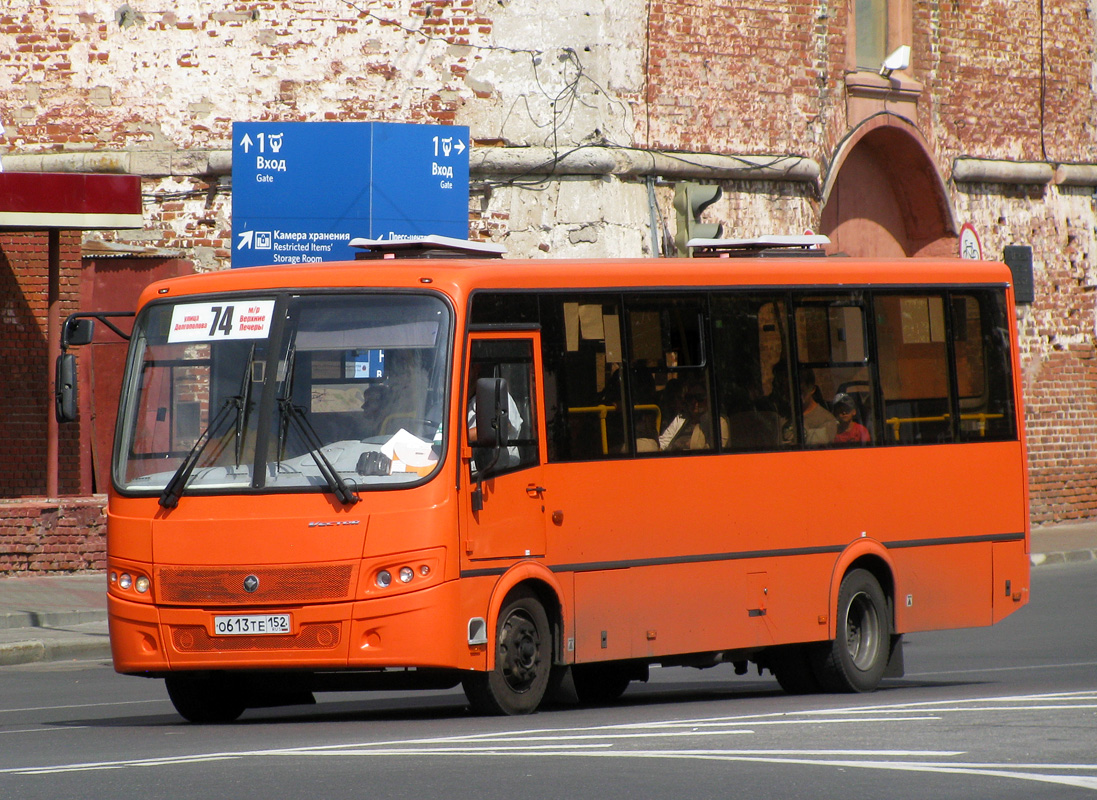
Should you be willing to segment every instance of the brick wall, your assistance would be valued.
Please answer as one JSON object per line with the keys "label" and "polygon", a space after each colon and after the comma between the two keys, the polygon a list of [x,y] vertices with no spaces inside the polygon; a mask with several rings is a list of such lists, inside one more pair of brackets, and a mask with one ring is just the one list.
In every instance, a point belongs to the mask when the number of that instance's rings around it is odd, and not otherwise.
{"label": "brick wall", "polygon": [[[145,230],[102,235],[110,239],[182,249],[200,270],[227,267],[231,244],[231,187],[205,166],[211,152],[229,150],[232,120],[377,120],[463,123],[478,141],[563,150],[592,143],[716,153],[803,155],[827,169],[849,129],[845,83],[849,0],[621,0],[594,6],[547,0],[531,15],[528,4],[475,0],[387,0],[367,7],[326,0],[156,6],[143,2],[43,0],[0,11],[0,154],[129,152],[131,170],[145,176]],[[1094,0],[1048,2],[911,0],[912,77],[925,87],[912,114],[940,173],[949,182],[956,157],[1097,164],[1097,68]],[[1036,303],[1019,312],[1034,522],[1097,517],[1097,374],[1094,363],[1097,239],[1093,187],[962,185],[947,183],[957,223],[974,223],[988,257],[999,258],[1006,244],[1032,245],[1036,264]],[[647,188],[634,177],[478,177],[470,205],[472,234],[506,240],[510,256],[634,256],[649,248]],[[40,295],[33,268],[41,238],[0,238],[0,368],[13,376],[0,398],[12,412],[1,479],[23,495],[43,491],[44,477],[35,473],[48,405],[39,392],[46,366],[34,309]],[[817,185],[724,181],[725,196],[705,214],[735,236],[817,227],[822,209]],[[655,188],[658,208],[673,227],[672,185]]]}
{"label": "brick wall", "polygon": [[[0,234],[0,408],[0,497],[44,495],[46,488],[46,444],[48,415],[53,413],[53,400],[49,393],[49,375],[54,366],[48,363],[48,346],[46,336],[48,301],[48,239],[45,233]],[[77,303],[80,262],[78,233],[69,232],[61,234],[61,319],[77,310]],[[64,494],[80,493],[79,426],[61,426],[59,437],[59,490]]]}
{"label": "brick wall", "polygon": [[65,498],[59,501],[38,500],[32,501],[0,500],[0,576],[26,575],[106,569],[104,496]]}

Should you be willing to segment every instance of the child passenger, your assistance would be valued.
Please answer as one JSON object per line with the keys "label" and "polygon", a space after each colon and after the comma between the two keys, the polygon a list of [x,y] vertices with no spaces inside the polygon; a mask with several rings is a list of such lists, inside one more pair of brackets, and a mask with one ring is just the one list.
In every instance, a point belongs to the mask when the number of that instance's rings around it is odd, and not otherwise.
{"label": "child passenger", "polygon": [[849,394],[841,393],[836,396],[832,406],[834,414],[838,421],[837,432],[833,440],[835,444],[868,444],[872,439],[867,428],[854,420],[855,405]]}

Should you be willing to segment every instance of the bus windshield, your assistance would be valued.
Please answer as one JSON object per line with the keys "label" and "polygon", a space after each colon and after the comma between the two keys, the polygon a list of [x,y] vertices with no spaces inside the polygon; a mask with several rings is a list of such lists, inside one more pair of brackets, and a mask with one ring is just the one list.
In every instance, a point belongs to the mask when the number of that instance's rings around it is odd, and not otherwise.
{"label": "bus windshield", "polygon": [[117,489],[128,494],[161,494],[161,504],[170,507],[184,494],[293,490],[331,491],[350,503],[356,490],[401,487],[430,475],[439,464],[448,370],[451,317],[448,307],[434,295],[354,294],[279,295],[269,294],[151,304],[136,320],[120,413],[114,474]]}

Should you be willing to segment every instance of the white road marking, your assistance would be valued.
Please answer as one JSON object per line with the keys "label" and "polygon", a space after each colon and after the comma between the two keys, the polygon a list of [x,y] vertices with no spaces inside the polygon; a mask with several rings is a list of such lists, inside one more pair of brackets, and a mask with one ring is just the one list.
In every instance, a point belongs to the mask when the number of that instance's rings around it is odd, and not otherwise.
{"label": "white road marking", "polygon": [[419,757],[664,759],[739,762],[964,775],[1040,782],[1097,791],[1097,763],[1001,763],[958,759],[967,753],[953,750],[735,749],[635,748],[652,739],[669,742],[756,734],[756,729],[775,726],[864,725],[889,725],[903,721],[933,722],[955,714],[1088,710],[1097,708],[1097,691],[1072,692],[916,702],[829,709],[590,726],[481,733],[456,736],[231,752],[200,753],[171,757],[5,768],[0,774],[37,775],[134,768],[149,768],[245,759],[286,758],[375,758],[405,755]]}
{"label": "white road marking", "polygon": [[954,669],[941,671],[906,673],[904,677],[910,679],[948,675],[967,674],[989,674],[1007,672],[1020,672],[1053,669],[1067,669],[1091,666],[1097,666],[1097,661],[1062,664],[1052,664],[973,669]]}
{"label": "white road marking", "polygon": [[126,701],[64,705],[15,708],[0,708],[0,713],[24,713],[63,710],[72,710],[115,706],[138,705],[158,703],[167,705],[171,702],[167,699]]}

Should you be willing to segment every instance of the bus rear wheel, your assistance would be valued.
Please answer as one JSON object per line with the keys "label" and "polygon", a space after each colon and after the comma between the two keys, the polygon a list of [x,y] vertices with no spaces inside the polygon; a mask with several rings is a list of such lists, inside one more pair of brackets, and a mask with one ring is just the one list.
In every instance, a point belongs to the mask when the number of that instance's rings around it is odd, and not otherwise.
{"label": "bus rear wheel", "polygon": [[175,675],[167,677],[165,683],[170,700],[178,713],[187,721],[198,724],[215,724],[234,722],[246,708],[240,688],[237,684],[224,676],[210,675],[195,676]]}
{"label": "bus rear wheel", "polygon": [[856,569],[845,576],[839,588],[837,608],[836,640],[812,652],[814,672],[824,690],[832,692],[869,692],[877,688],[887,666],[890,650],[891,628],[886,597],[875,577],[868,570]]}
{"label": "bus rear wheel", "polygon": [[548,618],[542,605],[529,590],[519,589],[509,596],[500,613],[496,633],[495,667],[491,671],[470,673],[463,680],[463,688],[475,713],[494,715],[516,715],[532,713],[539,707],[548,686],[552,663],[552,642]]}

